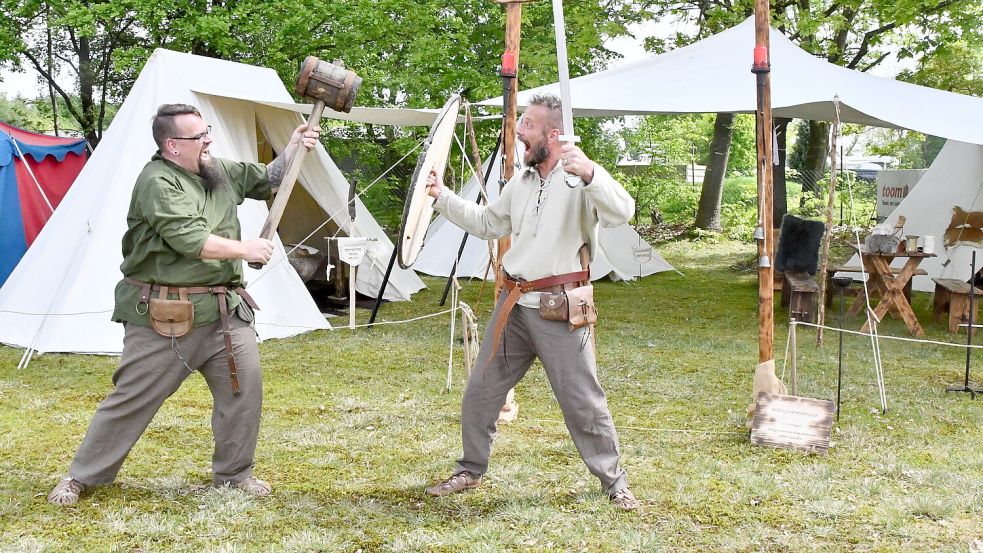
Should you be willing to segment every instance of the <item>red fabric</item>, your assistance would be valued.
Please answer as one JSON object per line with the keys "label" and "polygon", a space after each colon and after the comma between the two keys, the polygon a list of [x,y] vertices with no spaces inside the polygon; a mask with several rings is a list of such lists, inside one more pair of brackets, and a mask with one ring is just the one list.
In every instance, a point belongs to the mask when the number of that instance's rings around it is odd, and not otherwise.
{"label": "red fabric", "polygon": [[81,138],[68,138],[51,136],[32,132],[12,126],[6,123],[0,122],[0,129],[20,141],[35,145],[46,146],[56,146],[78,142]]}
{"label": "red fabric", "polygon": [[[30,156],[25,157],[53,208],[58,206],[86,162],[86,155],[68,153],[62,162],[56,161],[54,157],[48,156],[39,164]],[[52,214],[44,200],[34,180],[23,163],[16,163],[15,165],[26,243],[30,246]]]}

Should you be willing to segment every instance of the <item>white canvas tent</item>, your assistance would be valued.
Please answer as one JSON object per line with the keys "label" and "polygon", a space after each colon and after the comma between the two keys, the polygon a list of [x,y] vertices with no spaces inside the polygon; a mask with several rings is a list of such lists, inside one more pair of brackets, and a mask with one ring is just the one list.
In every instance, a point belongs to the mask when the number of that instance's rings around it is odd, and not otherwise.
{"label": "white canvas tent", "polygon": [[[907,196],[885,221],[885,225],[893,227],[899,216],[905,215],[904,234],[935,237],[937,258],[925,258],[918,267],[926,270],[928,276],[915,276],[911,284],[915,290],[934,291],[934,284],[930,278],[950,278],[968,281],[971,275],[971,253],[977,251],[977,270],[983,265],[983,249],[969,244],[958,244],[944,249],[942,237],[952,220],[953,208],[959,207],[966,211],[983,211],[983,146],[948,140],[929,169]],[[859,266],[859,259],[855,256],[847,264],[853,266]],[[894,265],[900,268],[907,259],[900,257]]]}
{"label": "white canvas tent", "polygon": [[[150,58],[86,167],[30,250],[0,290],[0,342],[43,352],[121,353],[123,326],[110,321],[114,287],[120,279],[121,238],[126,228],[125,218],[134,180],[156,149],[150,131],[150,119],[161,103],[186,103],[196,105],[213,128],[213,155],[244,161],[257,160],[257,125],[276,151],[281,151],[302,118],[293,111],[270,105],[291,106],[292,98],[273,70],[158,49]],[[245,268],[248,289],[262,307],[257,314],[257,330],[261,339],[285,337],[329,326],[290,264],[286,262],[284,248],[277,238],[274,258],[261,272]],[[343,230],[348,226],[347,203],[348,183],[324,149],[319,146],[306,158],[299,183]],[[393,245],[360,201],[357,205],[358,235],[376,238],[358,271],[357,291],[374,296],[378,292]],[[394,269],[384,297],[403,301],[425,285],[413,272]],[[268,212],[265,203],[248,199],[238,210],[244,238],[257,236]]]}
{"label": "white canvas tent", "polygon": [[[591,276],[594,281],[609,275],[612,280],[630,280],[669,270],[676,270],[667,262],[628,224],[613,228],[599,227],[598,232],[598,249],[591,264]],[[465,232],[442,216],[438,216],[429,227],[424,247],[413,268],[420,272],[436,276],[449,276],[463,236]],[[457,269],[457,276],[474,278],[495,277],[486,271],[489,260],[487,242],[470,236]],[[501,164],[492,162],[501,158],[497,150],[486,162],[483,170],[487,170],[488,163],[493,163],[489,179],[488,193],[492,201],[498,197],[498,182],[501,176]],[[469,201],[476,201],[479,191],[477,179],[473,176],[460,193],[461,197]],[[516,141],[516,159],[522,159],[524,147],[521,142]]]}
{"label": "white canvas tent", "polygon": [[[983,144],[983,99],[952,93],[878,77],[828,63],[799,48],[777,30],[771,29],[770,38],[773,116],[835,121],[834,97],[839,96],[841,121],[873,126],[903,128],[970,143]],[[571,96],[575,116],[607,116],[667,113],[703,113],[726,112],[753,113],[755,109],[755,78],[750,69],[754,39],[753,17],[730,29],[683,48],[570,80]],[[520,92],[517,97],[518,106],[525,107],[533,94],[544,92],[558,93],[558,83]],[[501,106],[501,97],[480,102],[484,105]]]}

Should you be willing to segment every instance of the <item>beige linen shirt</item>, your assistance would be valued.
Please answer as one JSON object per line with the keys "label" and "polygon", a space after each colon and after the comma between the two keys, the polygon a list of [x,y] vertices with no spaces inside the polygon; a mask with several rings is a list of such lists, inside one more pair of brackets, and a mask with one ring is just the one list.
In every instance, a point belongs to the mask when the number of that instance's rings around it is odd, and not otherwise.
{"label": "beige linen shirt", "polygon": [[[626,223],[634,213],[634,201],[621,185],[604,169],[595,162],[592,183],[571,188],[564,182],[564,171],[559,163],[544,181],[536,169],[527,167],[517,172],[504,188],[498,199],[486,206],[464,200],[448,189],[444,190],[434,204],[435,209],[453,223],[475,236],[485,240],[512,235],[512,243],[502,260],[504,270],[517,279],[532,280],[582,270],[578,252],[583,243],[589,245],[592,260],[597,250],[597,226],[615,227]],[[530,292],[520,297],[519,304],[528,307],[539,307],[539,292]]]}

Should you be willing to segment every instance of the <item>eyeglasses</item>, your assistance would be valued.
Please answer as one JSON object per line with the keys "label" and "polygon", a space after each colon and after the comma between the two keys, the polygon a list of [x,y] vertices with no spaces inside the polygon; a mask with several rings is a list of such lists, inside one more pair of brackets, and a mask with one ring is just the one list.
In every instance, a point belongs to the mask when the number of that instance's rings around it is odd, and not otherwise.
{"label": "eyeglasses", "polygon": [[205,131],[194,136],[190,137],[171,137],[172,139],[177,140],[185,140],[200,141],[204,139],[205,137],[210,135],[212,127],[211,125],[208,125]]}

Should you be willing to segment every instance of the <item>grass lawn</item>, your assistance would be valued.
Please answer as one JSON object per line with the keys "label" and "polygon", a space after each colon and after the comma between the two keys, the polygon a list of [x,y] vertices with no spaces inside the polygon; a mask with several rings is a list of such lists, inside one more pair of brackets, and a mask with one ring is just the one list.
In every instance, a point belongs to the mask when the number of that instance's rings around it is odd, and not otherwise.
{"label": "grass lawn", "polygon": [[[890,411],[881,416],[868,339],[846,339],[844,403],[827,456],[751,446],[743,423],[757,357],[756,273],[743,270],[753,255],[751,245],[677,242],[659,248],[686,276],[666,272],[634,283],[599,282],[599,371],[620,436],[624,464],[643,507],[639,513],[616,513],[587,471],[569,439],[541,368],[536,365],[519,387],[520,419],[499,432],[487,478],[479,490],[439,500],[424,497],[424,485],[448,475],[460,450],[459,405],[466,376],[458,350],[452,392],[444,393],[448,337],[448,316],[370,330],[317,332],[261,344],[267,396],[255,472],[275,486],[271,499],[255,501],[233,491],[210,489],[210,400],[204,380],[195,374],[165,405],[127,461],[116,484],[95,489],[76,508],[49,507],[44,496],[66,470],[96,406],[109,390],[115,358],[43,354],[25,370],[15,369],[21,351],[0,347],[0,551],[499,551],[503,550],[642,551],[967,551],[983,532],[983,401],[944,392],[945,385],[962,382],[965,350],[884,340],[881,346]],[[799,394],[835,400],[837,353],[835,333],[817,348],[812,330],[799,331]],[[442,282],[435,279],[411,302],[384,306],[382,317],[393,321],[436,311]],[[948,337],[941,323],[930,323],[930,294],[916,294],[914,304],[930,338],[961,343],[966,336]],[[780,372],[788,327],[776,327],[776,355]],[[883,334],[906,335],[899,321],[889,320],[881,326]],[[479,284],[468,283],[461,298],[474,307]],[[490,308],[487,289],[478,313],[483,330]],[[983,363],[976,362],[975,375],[983,378]]]}

